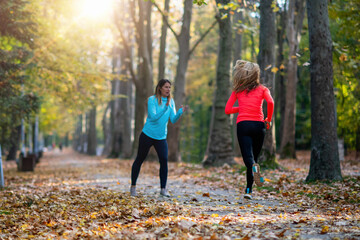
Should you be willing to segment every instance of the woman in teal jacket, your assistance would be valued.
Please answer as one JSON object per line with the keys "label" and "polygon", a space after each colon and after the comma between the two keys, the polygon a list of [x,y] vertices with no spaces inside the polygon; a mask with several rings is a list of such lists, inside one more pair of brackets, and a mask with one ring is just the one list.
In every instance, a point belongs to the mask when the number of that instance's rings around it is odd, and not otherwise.
{"label": "woman in teal jacket", "polygon": [[130,192],[131,196],[136,196],[136,182],[142,165],[151,147],[153,145],[159,157],[160,167],[160,183],[161,189],[160,194],[163,196],[169,197],[166,187],[168,171],[168,147],[166,139],[167,135],[167,125],[170,118],[172,123],[176,123],[186,109],[186,107],[180,106],[179,112],[176,112],[175,103],[170,94],[171,86],[171,82],[166,79],[161,79],[158,83],[155,90],[155,94],[148,99],[148,114],[145,125],[139,138],[139,144],[137,156],[132,166],[131,179],[131,185]]}

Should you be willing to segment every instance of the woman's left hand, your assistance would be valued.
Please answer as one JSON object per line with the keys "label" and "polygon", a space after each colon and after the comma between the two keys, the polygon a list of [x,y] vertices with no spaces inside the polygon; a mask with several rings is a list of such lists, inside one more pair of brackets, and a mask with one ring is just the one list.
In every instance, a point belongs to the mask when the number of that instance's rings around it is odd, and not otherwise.
{"label": "woman's left hand", "polygon": [[189,109],[188,105],[183,106],[182,104],[181,106],[179,107],[183,109],[183,112],[187,111],[188,107]]}
{"label": "woman's left hand", "polygon": [[268,121],[268,119],[267,117],[264,121],[265,125],[267,130],[269,130],[271,126],[271,122]]}

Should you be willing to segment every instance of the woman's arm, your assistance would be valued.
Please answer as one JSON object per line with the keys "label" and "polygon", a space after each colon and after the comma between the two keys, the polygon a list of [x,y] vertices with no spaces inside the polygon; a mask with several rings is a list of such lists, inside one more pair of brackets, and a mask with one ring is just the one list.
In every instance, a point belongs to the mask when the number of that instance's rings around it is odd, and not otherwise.
{"label": "woman's arm", "polygon": [[237,99],[236,97],[236,93],[234,92],[233,91],[227,102],[225,109],[225,113],[228,114],[238,113],[239,111],[239,107],[233,107],[233,106]]}
{"label": "woman's arm", "polygon": [[155,98],[151,99],[150,97],[148,100],[148,120],[151,121],[156,121],[162,117],[164,113],[168,110],[169,107],[165,105],[164,109],[157,113],[156,110],[156,104],[158,104],[158,100]]}
{"label": "woman's arm", "polygon": [[181,107],[176,113],[176,110],[175,103],[173,99],[171,99],[170,114],[170,119],[173,124],[176,123],[183,113],[183,108]]}
{"label": "woman's arm", "polygon": [[269,89],[266,88],[264,92],[264,99],[266,100],[267,104],[267,118],[266,118],[268,122],[271,122],[273,114],[274,108],[274,102],[269,90]]}

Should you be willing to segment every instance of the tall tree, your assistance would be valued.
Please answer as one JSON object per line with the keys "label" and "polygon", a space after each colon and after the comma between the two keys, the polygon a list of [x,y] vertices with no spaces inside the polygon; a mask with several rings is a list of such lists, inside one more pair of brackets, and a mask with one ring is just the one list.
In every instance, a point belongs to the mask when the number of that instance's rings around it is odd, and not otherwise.
{"label": "tall tree", "polygon": [[[188,65],[188,61],[190,56],[190,28],[192,13],[192,9],[193,5],[192,0],[184,0],[184,5],[183,20],[180,34],[176,35],[179,48],[178,56],[179,55],[175,79],[174,88],[174,99],[177,106],[178,107],[184,103],[185,95],[185,87],[186,73]],[[180,120],[177,123],[169,125],[168,137],[169,149],[169,155],[168,159],[172,162],[181,161],[181,156],[179,150]]]}
{"label": "tall tree", "polygon": [[138,146],[138,138],[142,130],[144,123],[146,108],[146,100],[153,92],[153,69],[152,65],[151,20],[151,7],[153,3],[151,1],[137,0],[131,0],[129,6],[130,16],[132,17],[132,21],[135,27],[135,37],[138,48],[138,60],[137,73],[134,69],[135,62],[130,44],[132,40],[130,32],[126,35],[126,30],[122,24],[124,22],[128,23],[128,21],[123,21],[123,20],[120,14],[115,14],[115,23],[120,34],[121,42],[125,49],[127,57],[126,62],[128,71],[130,72],[131,78],[136,88],[135,99],[135,117],[134,142],[132,151],[134,155]]}
{"label": "tall tree", "polygon": [[90,111],[88,114],[89,118],[88,125],[87,144],[87,154],[91,155],[95,155],[98,153],[96,152],[97,146],[96,127],[96,106],[94,106]]}
{"label": "tall tree", "polygon": [[167,19],[168,21],[169,6],[170,0],[164,0],[164,14],[162,20],[161,34],[160,43],[159,63],[158,66],[159,70],[158,71],[158,78],[159,80],[164,78],[165,74],[165,65],[166,55],[165,53],[166,49],[166,45],[167,31],[168,27],[166,23]]}
{"label": "tall tree", "polygon": [[285,87],[285,71],[284,48],[284,44],[286,40],[286,26],[287,2],[289,1],[285,1],[283,5],[279,6],[279,10],[277,13],[278,17],[277,26],[277,46],[276,67],[278,71],[276,71],[275,82],[275,119],[278,114],[280,119],[279,124],[280,125],[276,125],[276,132],[277,140],[282,140],[278,138],[282,136],[284,117],[286,99],[285,92],[286,92]]}
{"label": "tall tree", "polygon": [[[176,105],[179,106],[184,103],[185,95],[186,71],[187,71],[189,58],[199,44],[216,24],[216,21],[207,29],[195,43],[190,49],[190,29],[192,14],[192,9],[194,1],[190,0],[184,0],[184,7],[182,19],[182,24],[180,34],[177,34],[166,19],[165,20],[166,24],[174,35],[177,41],[178,45],[178,62],[176,70],[175,82],[174,87],[174,97]],[[168,143],[169,155],[168,159],[172,162],[180,161],[181,159],[179,148],[180,124],[180,120],[177,123],[169,125],[168,130],[168,139],[172,139]],[[154,5],[163,16],[165,16],[164,13],[154,1]],[[200,5],[203,3],[202,2],[196,3]]]}
{"label": "tall tree", "polygon": [[110,109],[110,103],[108,103],[105,110],[103,114],[102,120],[102,124],[104,140],[104,147],[102,152],[101,155],[107,156],[110,154],[111,148],[111,131],[110,122],[108,118],[108,116]]}
{"label": "tall tree", "polygon": [[[219,15],[217,16],[219,25],[219,44],[216,79],[216,88],[213,106],[209,140],[207,153],[203,162],[203,166],[220,166],[224,164],[228,164],[232,165],[235,164],[232,148],[230,116],[225,114],[225,106],[229,95],[230,83],[230,68],[232,57],[232,26],[230,16],[230,9],[223,8],[219,10]],[[225,5],[229,3],[229,0],[218,0],[215,2],[219,5]]]}
{"label": "tall tree", "polygon": [[281,140],[280,151],[280,158],[296,158],[295,145],[295,131],[296,109],[296,99],[297,73],[298,75],[297,66],[298,63],[297,58],[297,53],[299,48],[299,44],[301,37],[301,30],[303,25],[303,21],[305,12],[305,0],[289,0],[289,5],[287,17],[287,38],[289,45],[289,50],[287,66],[286,100],[285,105],[285,109],[283,121],[283,128]]}
{"label": "tall tree", "polygon": [[0,123],[0,142],[4,150],[14,144],[16,145],[17,137],[14,138],[15,142],[10,143],[10,137],[15,130],[20,124],[22,118],[28,116],[33,111],[39,110],[39,100],[38,95],[30,91],[26,91],[23,95],[21,92],[22,88],[22,84],[30,82],[29,76],[25,75],[34,68],[35,64],[28,64],[33,56],[34,40],[38,30],[34,17],[35,13],[30,11],[29,2],[24,0],[9,0],[7,1],[0,1],[0,92],[0,110],[1,114]]}
{"label": "tall tree", "polygon": [[332,46],[332,41],[329,29],[328,7],[327,0],[307,0],[307,8],[309,35],[310,61],[311,89],[311,159],[309,173],[306,179],[307,181],[318,180],[342,180],[339,158],[337,135],[335,122],[335,108],[333,84]]}
{"label": "tall tree", "polygon": [[132,83],[129,78],[127,72],[126,61],[128,58],[127,53],[123,47],[120,51],[120,59],[121,63],[120,78],[121,78],[120,85],[120,111],[119,115],[121,120],[119,128],[121,129],[120,136],[120,145],[121,151],[120,156],[123,158],[131,158],[132,154],[132,140],[131,142],[132,130],[131,123],[132,117],[131,110],[133,94],[132,87]]}
{"label": "tall tree", "polygon": [[[258,61],[261,71],[261,75],[262,83],[269,88],[272,96],[274,96],[275,90],[274,78],[275,76],[271,68],[275,67],[275,46],[276,34],[275,17],[275,13],[273,9],[274,3],[273,1],[265,0],[260,0],[260,29],[259,50]],[[260,157],[260,161],[264,165],[270,167],[274,167],[277,165],[275,153],[276,148],[275,139],[275,125],[273,120],[270,130],[266,134],[263,149]],[[266,116],[266,103],[264,103],[264,111]]]}
{"label": "tall tree", "polygon": [[[242,45],[243,39],[242,41],[243,35],[243,26],[244,22],[243,11],[235,11],[233,18],[235,33],[234,44],[233,49],[234,47],[233,64],[231,65],[235,66],[237,60],[242,59]],[[237,115],[233,113],[232,118],[233,116],[233,126],[232,135],[233,147],[235,156],[240,156],[241,154],[239,145],[237,139],[237,127],[236,123],[237,119]],[[236,102],[234,106],[237,106],[238,103]]]}
{"label": "tall tree", "polygon": [[111,83],[112,87],[112,94],[113,98],[110,103],[110,110],[111,108],[110,117],[110,123],[111,143],[111,148],[110,153],[108,157],[115,158],[119,157],[121,149],[120,142],[120,138],[121,131],[120,124],[122,120],[120,116],[120,70],[121,66],[120,55],[120,48],[115,46],[112,61],[112,66],[113,70],[112,71],[115,76]]}

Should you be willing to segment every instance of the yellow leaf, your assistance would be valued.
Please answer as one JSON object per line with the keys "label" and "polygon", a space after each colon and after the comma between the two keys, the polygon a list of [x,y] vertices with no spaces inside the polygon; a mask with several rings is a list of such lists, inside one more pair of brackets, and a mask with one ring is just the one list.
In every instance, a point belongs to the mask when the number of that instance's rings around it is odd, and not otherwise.
{"label": "yellow leaf", "polygon": [[285,68],[284,64],[281,64],[279,68],[281,69],[281,70]]}
{"label": "yellow leaf", "polygon": [[225,14],[221,17],[221,20],[225,19],[229,16],[226,14]]}
{"label": "yellow leaf", "polygon": [[217,214],[212,214],[211,217],[219,217],[219,215]]}
{"label": "yellow leaf", "polygon": [[321,234],[325,234],[329,232],[329,226],[323,226],[322,231],[321,229]]}
{"label": "yellow leaf", "polygon": [[296,57],[298,56],[294,55],[290,57],[293,59],[298,58]]}
{"label": "yellow leaf", "polygon": [[340,57],[339,58],[340,61],[347,61],[347,55],[343,53],[342,53]]}
{"label": "yellow leaf", "polygon": [[279,70],[278,69],[277,67],[273,67],[271,70],[271,72],[275,73]]}

